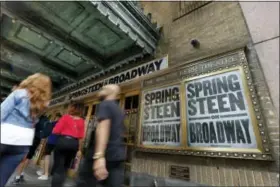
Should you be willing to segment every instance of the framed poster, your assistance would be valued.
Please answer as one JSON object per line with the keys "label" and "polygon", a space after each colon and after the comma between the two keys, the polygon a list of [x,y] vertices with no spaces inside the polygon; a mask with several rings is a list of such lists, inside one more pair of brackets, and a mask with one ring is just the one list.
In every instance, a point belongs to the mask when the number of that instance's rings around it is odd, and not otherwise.
{"label": "framed poster", "polygon": [[261,153],[262,151],[262,146],[258,130],[256,118],[253,111],[253,105],[250,97],[243,70],[241,66],[232,68],[191,78],[184,81],[184,88],[185,108],[187,135],[187,148],[192,150],[219,151]]}
{"label": "framed poster", "polygon": [[148,148],[162,148],[175,149],[182,148],[183,144],[182,135],[181,115],[180,92],[180,84],[176,85],[171,85],[164,86],[160,87],[142,91],[141,107],[141,111],[139,127],[139,134],[138,134],[140,146]]}
{"label": "framed poster", "polygon": [[[271,146],[266,128],[266,122],[267,116],[262,110],[261,106],[265,103],[260,96],[257,89],[262,86],[256,84],[249,65],[246,59],[243,49],[231,52],[226,54],[184,65],[177,68],[171,69],[163,74],[145,80],[142,84],[143,91],[142,98],[140,120],[138,128],[138,142],[137,151],[147,152],[199,156],[261,160],[265,160],[269,161],[273,160]],[[164,114],[174,110],[167,108],[173,105],[174,109],[180,107],[180,115],[172,117]],[[173,100],[168,100],[169,96],[164,93],[170,89],[178,90],[179,96],[175,95]],[[178,122],[182,122],[177,127],[172,124],[179,124]],[[154,85],[166,85],[159,87]],[[174,103],[180,103],[175,107]],[[180,136],[179,138],[172,138]]]}

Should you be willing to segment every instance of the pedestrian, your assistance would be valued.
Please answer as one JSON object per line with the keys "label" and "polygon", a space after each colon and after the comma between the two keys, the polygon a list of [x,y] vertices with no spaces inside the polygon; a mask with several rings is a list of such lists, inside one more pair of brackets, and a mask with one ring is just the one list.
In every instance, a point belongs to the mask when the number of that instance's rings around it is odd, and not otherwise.
{"label": "pedestrian", "polygon": [[54,152],[54,164],[55,166],[51,184],[52,187],[62,187],[64,183],[66,176],[67,171],[70,167],[72,162],[76,156],[81,157],[82,151],[82,139],[84,138],[85,130],[85,122],[83,118],[80,118],[83,114],[84,105],[79,102],[74,102],[69,105],[68,110],[68,114],[62,116],[55,126],[53,130],[53,134],[59,135]]}
{"label": "pedestrian", "polygon": [[19,183],[24,181],[24,172],[25,168],[29,165],[30,161],[35,155],[38,148],[41,142],[41,140],[43,140],[47,137],[48,137],[51,132],[49,126],[51,126],[51,124],[47,116],[45,114],[41,116],[40,115],[39,121],[35,126],[35,134],[32,145],[29,150],[25,158],[21,163],[18,168],[16,173],[17,173],[15,178],[14,180],[14,184],[19,184]]}
{"label": "pedestrian", "polygon": [[[41,171],[37,171],[37,175],[39,175],[39,180],[48,180],[50,173],[52,176],[53,172],[49,173],[50,166],[50,162],[51,154],[53,151],[55,147],[55,145],[57,141],[58,136],[54,134],[51,134],[48,138],[45,150],[45,154],[44,161],[43,172]],[[57,113],[55,117],[55,121],[53,122],[52,123],[52,128],[54,128],[58,121],[61,117],[61,114],[59,113]],[[52,171],[54,170],[53,168],[55,165],[54,166],[53,164],[51,172]]]}
{"label": "pedestrian", "polygon": [[35,131],[34,129],[35,125],[38,121],[39,116],[45,111],[48,106],[49,102],[51,98],[51,81],[49,77],[39,73],[37,73],[28,77],[20,83],[16,89],[1,103],[1,135],[0,158],[0,187],[4,187],[11,175],[27,153],[33,141]]}
{"label": "pedestrian", "polygon": [[119,86],[115,85],[105,85],[101,90],[98,96],[101,102],[98,107],[97,116],[97,124],[94,136],[91,137],[91,141],[90,145],[87,150],[85,156],[82,160],[79,169],[78,179],[77,180],[76,187],[87,187],[89,186],[94,187],[98,184],[102,185],[106,187],[119,187],[123,184],[124,180],[124,162],[126,158],[125,153],[125,149],[124,142],[122,136],[124,132],[124,112],[117,103],[116,99],[120,92]]}

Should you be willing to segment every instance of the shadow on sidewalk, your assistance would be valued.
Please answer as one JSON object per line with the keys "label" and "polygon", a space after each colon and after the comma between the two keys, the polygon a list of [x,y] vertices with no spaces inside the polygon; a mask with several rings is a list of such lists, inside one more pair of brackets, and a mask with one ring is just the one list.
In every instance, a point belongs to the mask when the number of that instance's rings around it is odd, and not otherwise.
{"label": "shadow on sidewalk", "polygon": [[[39,167],[35,165],[30,163],[28,167],[25,169],[24,174],[25,172],[24,177],[25,181],[22,183],[17,185],[13,183],[16,174],[14,173],[10,179],[5,187],[16,187],[14,186],[21,187],[50,187],[51,185],[51,177],[49,177],[49,179],[45,181],[41,180],[38,180],[38,176],[36,173],[37,170],[39,170]],[[74,186],[74,180],[68,178],[64,186],[66,187],[70,187]]]}

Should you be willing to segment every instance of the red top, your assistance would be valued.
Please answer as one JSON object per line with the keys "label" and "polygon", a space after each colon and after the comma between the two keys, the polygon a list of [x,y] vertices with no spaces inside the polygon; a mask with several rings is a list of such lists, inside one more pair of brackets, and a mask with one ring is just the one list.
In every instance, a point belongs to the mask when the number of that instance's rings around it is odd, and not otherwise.
{"label": "red top", "polygon": [[74,119],[72,116],[68,115],[63,115],[59,120],[55,126],[53,130],[53,134],[63,135],[65,136],[69,136],[80,139],[84,138],[85,130],[85,121],[82,119]]}

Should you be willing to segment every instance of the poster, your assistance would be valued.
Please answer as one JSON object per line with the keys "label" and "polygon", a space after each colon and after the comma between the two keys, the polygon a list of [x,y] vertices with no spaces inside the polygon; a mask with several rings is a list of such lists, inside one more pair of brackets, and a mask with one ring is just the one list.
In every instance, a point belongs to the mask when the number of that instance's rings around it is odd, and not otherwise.
{"label": "poster", "polygon": [[180,102],[180,90],[178,85],[174,86],[168,86],[166,87],[143,92],[142,107],[141,131],[142,135],[142,145],[155,146],[181,146],[181,133]]}
{"label": "poster", "polygon": [[187,127],[187,143],[189,147],[207,147],[230,148],[242,148],[249,149],[257,148],[256,137],[253,128],[253,121],[250,116],[249,107],[250,104],[246,97],[242,78],[241,69],[234,69],[234,70],[218,74],[195,79],[185,82]]}

